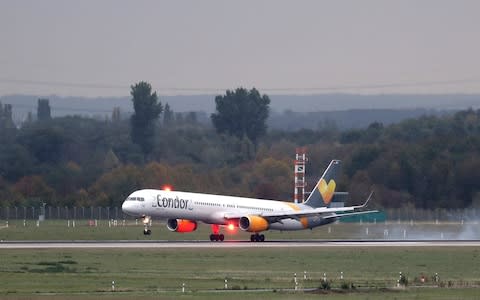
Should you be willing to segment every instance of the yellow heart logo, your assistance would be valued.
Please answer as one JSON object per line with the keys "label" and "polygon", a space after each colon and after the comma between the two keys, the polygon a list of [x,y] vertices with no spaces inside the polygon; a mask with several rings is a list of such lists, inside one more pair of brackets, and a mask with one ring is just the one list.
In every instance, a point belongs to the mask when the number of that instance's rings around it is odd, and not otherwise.
{"label": "yellow heart logo", "polygon": [[327,205],[330,203],[333,197],[336,186],[336,184],[334,180],[330,180],[328,184],[328,186],[324,179],[321,179],[319,184],[318,189],[323,198],[323,202]]}

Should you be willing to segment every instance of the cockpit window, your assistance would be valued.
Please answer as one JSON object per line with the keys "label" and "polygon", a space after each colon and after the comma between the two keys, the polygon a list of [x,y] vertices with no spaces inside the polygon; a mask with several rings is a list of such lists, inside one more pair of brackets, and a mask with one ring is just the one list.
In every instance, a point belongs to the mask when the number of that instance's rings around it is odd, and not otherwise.
{"label": "cockpit window", "polygon": [[138,197],[137,200],[140,201],[144,201],[144,198],[142,197]]}

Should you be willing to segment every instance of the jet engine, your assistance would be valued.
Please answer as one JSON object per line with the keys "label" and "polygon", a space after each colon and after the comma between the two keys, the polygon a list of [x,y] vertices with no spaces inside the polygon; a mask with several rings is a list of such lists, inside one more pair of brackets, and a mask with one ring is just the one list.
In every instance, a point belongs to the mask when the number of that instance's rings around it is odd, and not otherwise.
{"label": "jet engine", "polygon": [[259,232],[267,230],[269,227],[269,223],[266,219],[262,218],[264,217],[248,215],[250,216],[245,216],[240,218],[239,221],[239,226],[241,230],[251,232]]}
{"label": "jet engine", "polygon": [[191,232],[196,230],[197,228],[197,223],[194,221],[182,219],[168,219],[167,223],[167,227],[170,231],[179,232]]}

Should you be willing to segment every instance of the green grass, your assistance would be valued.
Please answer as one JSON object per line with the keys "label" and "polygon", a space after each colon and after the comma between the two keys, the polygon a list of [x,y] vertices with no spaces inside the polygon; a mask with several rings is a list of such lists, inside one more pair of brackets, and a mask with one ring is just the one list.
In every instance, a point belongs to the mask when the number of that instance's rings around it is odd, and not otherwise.
{"label": "green grass", "polygon": [[[330,299],[478,299],[480,276],[480,251],[479,247],[411,248],[342,248],[303,248],[151,249],[123,250],[119,249],[101,250],[0,250],[0,298],[15,299],[125,299],[129,298],[158,299],[194,298],[199,299],[243,299],[250,297],[257,299],[316,299],[320,297]],[[211,232],[209,226],[200,223],[199,229],[192,233],[181,234],[168,231],[164,223],[154,222],[152,236],[142,235],[143,226],[135,221],[119,222],[119,226],[109,226],[108,221],[98,221],[98,227],[88,226],[88,220],[77,220],[74,227],[67,227],[67,220],[46,220],[37,227],[34,221],[10,221],[8,228],[0,220],[0,240],[205,240]],[[476,224],[416,224],[394,222],[374,224],[333,224],[310,230],[287,232],[270,231],[265,233],[267,240],[287,239],[403,239],[405,230],[407,238],[437,239],[462,238],[480,238],[480,227]],[[325,272],[334,289],[326,294],[294,293],[282,289],[294,287],[293,273],[297,273],[300,287],[317,288]],[[428,279],[427,285],[432,285],[432,277],[437,271],[440,275],[442,288],[413,287],[422,274]],[[400,271],[408,276],[410,286],[405,290],[392,290],[396,283]],[[248,240],[250,233],[224,231],[227,240]],[[348,283],[353,283],[358,289],[346,291],[341,289],[342,281],[338,278],[342,270]],[[230,291],[223,292],[224,278],[228,278]],[[111,280],[116,280],[116,293],[111,292]],[[181,285],[185,281],[187,294],[181,294]],[[245,291],[244,289],[268,289],[268,291]],[[308,280],[303,280],[303,271],[308,273]]]}
{"label": "green grass", "polygon": [[[99,297],[110,299],[133,297],[151,298],[160,296],[164,298],[175,298],[179,297],[205,299],[220,298],[237,299],[246,297],[283,299],[296,298],[310,299],[320,296],[307,293],[293,293],[280,290],[294,287],[293,273],[297,273],[299,287],[318,287],[324,272],[335,290],[325,295],[334,299],[382,299],[386,298],[409,299],[417,296],[427,299],[475,298],[480,284],[480,247],[450,247],[440,248],[428,247],[414,248],[402,247],[396,248],[380,247],[336,248],[257,248],[239,249],[235,248],[159,249],[143,249],[127,250],[123,249],[43,250],[0,250],[0,298],[22,299],[22,297],[49,298],[57,294],[55,299]],[[427,286],[435,285],[431,277],[437,272],[444,288],[414,288],[415,280],[423,274],[427,279]],[[406,290],[391,290],[395,285],[400,271],[407,275],[410,285]],[[355,285],[357,290],[344,292],[340,289],[342,282],[339,278],[340,271],[344,272],[344,280]],[[263,292],[247,292],[236,290],[227,293],[222,291],[226,277],[230,289],[270,289]],[[111,293],[111,280],[116,281],[116,293]],[[187,294],[180,293],[182,283],[186,284]],[[308,280],[303,280],[303,271],[307,271]]]}
{"label": "green grass", "polygon": [[10,295],[0,296],[3,299],[16,300],[39,299],[53,299],[57,300],[78,299],[101,299],[105,300],[124,299],[140,299],[144,300],[157,299],[199,299],[197,300],[220,299],[238,300],[253,299],[319,299],[352,300],[350,299],[371,300],[395,299],[399,300],[422,299],[440,300],[462,299],[478,299],[478,289],[467,288],[463,289],[409,289],[404,291],[386,290],[375,290],[366,292],[344,293],[331,292],[326,294],[282,292],[231,292],[225,293],[219,292],[197,293],[188,293],[184,294],[178,293],[157,293],[153,295],[149,293],[133,293],[129,292],[115,293],[106,293],[67,295],[62,294],[34,295]]}
{"label": "green grass", "polygon": [[[105,220],[98,221],[98,226],[88,226],[88,220],[76,220],[75,227],[67,226],[67,220],[50,220],[42,222],[38,228],[35,221],[28,221],[24,227],[23,220],[14,221],[10,220],[8,228],[4,225],[6,221],[0,221],[0,240],[206,240],[211,232],[210,226],[200,223],[198,230],[194,232],[181,234],[168,231],[164,223],[156,222],[152,228],[152,236],[143,236],[143,226],[140,221],[136,226],[134,221],[127,221],[124,227],[122,221],[117,222],[119,226],[109,226],[109,222]],[[284,239],[401,239],[405,238],[410,239],[480,239],[480,226],[476,224],[461,224],[457,223],[437,224],[410,223],[400,224],[396,223],[360,224],[342,223],[323,226],[312,230],[293,231],[287,232],[269,231],[265,233],[267,240]],[[248,240],[250,234],[239,230],[233,232],[222,230],[225,234],[227,239]]]}

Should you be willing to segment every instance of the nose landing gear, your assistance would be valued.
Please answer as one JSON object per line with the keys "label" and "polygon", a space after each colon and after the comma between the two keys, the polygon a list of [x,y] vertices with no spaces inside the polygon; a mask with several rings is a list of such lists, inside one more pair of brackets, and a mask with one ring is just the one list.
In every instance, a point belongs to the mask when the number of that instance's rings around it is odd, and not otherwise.
{"label": "nose landing gear", "polygon": [[144,216],[143,219],[144,229],[143,234],[145,235],[149,235],[151,234],[151,230],[149,228],[151,225],[151,218],[148,216]]}

